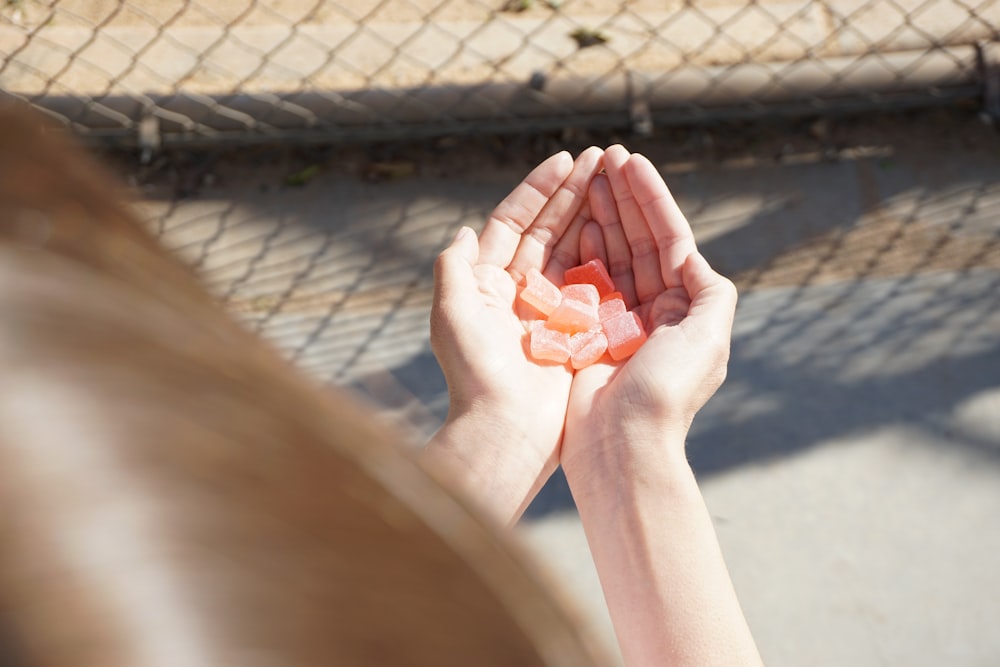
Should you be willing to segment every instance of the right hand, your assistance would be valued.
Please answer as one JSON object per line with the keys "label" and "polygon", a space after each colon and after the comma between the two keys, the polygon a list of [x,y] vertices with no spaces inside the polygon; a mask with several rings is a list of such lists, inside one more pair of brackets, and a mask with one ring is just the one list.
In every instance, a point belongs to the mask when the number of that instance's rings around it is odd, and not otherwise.
{"label": "right hand", "polygon": [[581,260],[602,257],[627,301],[645,317],[650,338],[625,362],[596,364],[577,371],[571,387],[561,459],[602,586],[624,663],[633,667],[669,664],[680,667],[761,666],[762,662],[732,586],[710,516],[684,451],[684,442],[693,417],[724,380],[736,299],[734,284],[713,271],[696,249],[691,229],[652,163],[615,145],[605,152],[605,175],[594,178],[590,194],[591,213],[597,224],[587,224],[581,232]]}
{"label": "right hand", "polygon": [[561,461],[572,486],[576,479],[590,480],[612,494],[616,483],[629,483],[660,466],[686,465],[683,442],[695,414],[724,381],[737,294],[733,283],[712,270],[696,248],[691,228],[654,166],[642,155],[630,155],[622,146],[614,146],[605,151],[605,173],[594,179],[590,192],[590,208],[594,220],[581,231],[581,261],[601,257],[629,305],[644,318],[650,338],[628,361],[598,363],[577,372],[572,383]]}

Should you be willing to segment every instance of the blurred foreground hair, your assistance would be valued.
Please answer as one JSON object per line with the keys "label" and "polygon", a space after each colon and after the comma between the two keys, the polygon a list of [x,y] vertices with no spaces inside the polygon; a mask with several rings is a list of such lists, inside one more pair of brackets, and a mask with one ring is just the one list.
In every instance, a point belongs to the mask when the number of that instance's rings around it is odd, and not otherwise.
{"label": "blurred foreground hair", "polygon": [[165,252],[119,203],[122,193],[61,134],[21,110],[0,108],[0,665],[70,667],[243,667],[355,665],[498,666],[583,666],[596,664],[595,654],[516,548],[395,445],[393,436],[345,394],[319,389],[292,369],[271,348],[230,320],[183,265]]}

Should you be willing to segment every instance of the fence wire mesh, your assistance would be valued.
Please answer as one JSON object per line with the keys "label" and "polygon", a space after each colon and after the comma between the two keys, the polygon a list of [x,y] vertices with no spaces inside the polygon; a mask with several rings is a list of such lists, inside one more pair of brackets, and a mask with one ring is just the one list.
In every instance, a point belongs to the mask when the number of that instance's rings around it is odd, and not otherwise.
{"label": "fence wire mesh", "polygon": [[48,111],[88,139],[154,147],[164,143],[363,140],[477,132],[543,130],[556,126],[623,126],[791,111],[810,112],[883,105],[923,104],[979,91],[975,46],[998,38],[1000,0],[442,0],[235,0],[221,4],[188,0],[0,0],[0,89]]}

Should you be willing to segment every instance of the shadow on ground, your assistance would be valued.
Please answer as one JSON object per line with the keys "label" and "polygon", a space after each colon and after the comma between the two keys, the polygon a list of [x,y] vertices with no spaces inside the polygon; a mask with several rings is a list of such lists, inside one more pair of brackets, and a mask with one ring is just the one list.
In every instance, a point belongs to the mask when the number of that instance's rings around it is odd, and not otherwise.
{"label": "shadow on ground", "polygon": [[[966,424],[954,416],[965,402],[1000,383],[1000,141],[964,114],[934,115],[845,124],[822,141],[794,129],[699,143],[691,139],[711,130],[696,130],[677,147],[661,140],[632,145],[658,162],[695,228],[704,254],[742,287],[728,382],[697,419],[689,441],[691,463],[703,477],[792,455],[830,439],[903,423],[944,436],[942,442],[974,449],[995,463],[1000,446],[998,430]],[[427,343],[433,260],[460,224],[480,224],[492,207],[551,146],[533,146],[514,153],[479,143],[471,149],[441,153],[422,149],[327,150],[293,155],[278,150],[207,161],[187,171],[161,167],[161,196],[149,191],[148,217],[164,239],[196,265],[232,311],[279,346],[292,360],[324,382],[350,386],[368,395],[388,416],[429,434],[447,413],[446,386]],[[528,511],[534,517],[573,507],[564,479],[557,473]],[[289,186],[288,177],[312,172],[303,187]]]}

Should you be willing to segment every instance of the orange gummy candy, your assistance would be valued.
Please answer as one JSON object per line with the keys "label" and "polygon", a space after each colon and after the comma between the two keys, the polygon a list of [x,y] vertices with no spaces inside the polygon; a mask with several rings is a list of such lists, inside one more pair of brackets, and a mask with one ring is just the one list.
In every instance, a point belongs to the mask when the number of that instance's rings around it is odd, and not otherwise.
{"label": "orange gummy candy", "polygon": [[569,333],[576,333],[589,330],[600,323],[597,306],[572,299],[564,299],[550,315],[548,321],[548,327]]}
{"label": "orange gummy candy", "polygon": [[615,286],[603,262],[599,259],[593,259],[586,263],[566,270],[564,277],[566,284],[593,284],[602,296],[615,291]]}
{"label": "orange gummy candy", "polygon": [[521,290],[520,298],[525,302],[546,316],[550,315],[562,301],[562,295],[559,288],[546,278],[536,268],[530,268],[525,276],[526,286]]}
{"label": "orange gummy candy", "polygon": [[638,350],[647,339],[642,321],[636,312],[628,311],[622,293],[618,292],[603,262],[597,258],[584,264],[567,270],[564,275],[567,284],[559,288],[536,269],[529,269],[525,276],[525,284],[520,293],[519,298],[547,318],[532,322],[530,329],[530,355],[537,360],[563,363],[570,361],[573,368],[578,370],[597,362],[606,352],[616,361],[626,359]]}
{"label": "orange gummy candy", "polygon": [[530,353],[537,360],[546,360],[564,364],[570,357],[570,338],[569,334],[549,328],[543,320],[532,321],[530,335]]}
{"label": "orange gummy candy", "polygon": [[601,328],[595,328],[590,330],[571,335],[569,341],[570,356],[572,367],[578,370],[594,363],[600,359],[607,349],[608,341]]}
{"label": "orange gummy candy", "polygon": [[646,341],[647,337],[639,316],[635,312],[629,311],[609,318],[601,323],[608,340],[608,351],[611,357],[616,361],[628,358]]}

